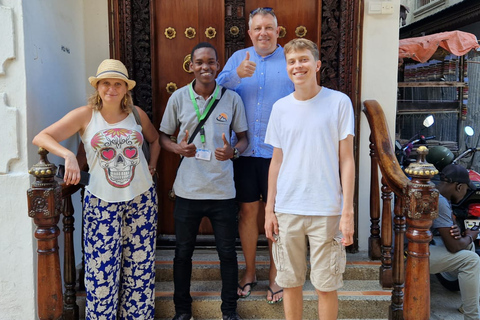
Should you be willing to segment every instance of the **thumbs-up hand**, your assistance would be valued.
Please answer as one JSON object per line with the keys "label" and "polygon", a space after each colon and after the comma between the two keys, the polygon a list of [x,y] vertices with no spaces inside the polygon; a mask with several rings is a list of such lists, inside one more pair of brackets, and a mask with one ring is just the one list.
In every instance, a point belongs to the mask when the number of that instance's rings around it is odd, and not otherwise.
{"label": "thumbs-up hand", "polygon": [[191,157],[195,156],[196,151],[196,147],[195,144],[191,143],[192,144],[188,144],[188,141],[189,133],[187,129],[185,132],[186,133],[185,136],[178,145],[179,147],[179,149],[177,153],[185,157]]}
{"label": "thumbs-up hand", "polygon": [[252,61],[250,61],[250,54],[248,50],[246,53],[246,57],[237,68],[237,73],[240,78],[251,77],[255,71],[256,69],[256,63]]}
{"label": "thumbs-up hand", "polygon": [[224,132],[222,135],[223,145],[223,147],[215,149],[215,158],[219,161],[225,161],[230,159],[233,157],[234,151],[230,144],[227,140]]}

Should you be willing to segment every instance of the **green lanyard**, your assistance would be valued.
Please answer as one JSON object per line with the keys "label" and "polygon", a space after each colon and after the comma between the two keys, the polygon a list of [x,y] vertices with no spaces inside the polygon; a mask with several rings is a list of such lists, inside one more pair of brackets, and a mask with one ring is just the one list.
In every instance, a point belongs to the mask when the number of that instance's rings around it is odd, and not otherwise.
{"label": "green lanyard", "polygon": [[[191,99],[197,115],[199,122],[203,120],[208,113],[211,107],[216,99],[218,92],[219,88],[217,85],[217,87],[212,98],[206,107],[206,108],[201,116],[196,100],[192,84],[193,82],[189,84],[189,89],[190,97]],[[201,141],[204,146],[205,144],[205,133],[203,125],[200,131]]]}

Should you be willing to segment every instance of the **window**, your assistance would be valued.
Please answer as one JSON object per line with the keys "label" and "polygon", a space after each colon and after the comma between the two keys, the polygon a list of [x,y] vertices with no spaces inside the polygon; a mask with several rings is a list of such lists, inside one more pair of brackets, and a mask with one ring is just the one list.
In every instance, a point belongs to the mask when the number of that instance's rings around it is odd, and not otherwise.
{"label": "window", "polygon": [[416,0],[416,7],[414,11],[414,17],[419,16],[423,14],[428,12],[437,11],[441,10],[441,7],[445,8],[445,4],[448,0]]}
{"label": "window", "polygon": [[417,0],[417,8],[419,8],[430,3],[431,2],[436,1],[434,0]]}

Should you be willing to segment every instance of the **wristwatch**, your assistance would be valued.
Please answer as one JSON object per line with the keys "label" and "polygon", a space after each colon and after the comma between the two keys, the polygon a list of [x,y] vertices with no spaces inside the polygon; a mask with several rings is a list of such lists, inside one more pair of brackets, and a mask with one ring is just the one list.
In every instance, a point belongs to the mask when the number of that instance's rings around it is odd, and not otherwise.
{"label": "wristwatch", "polygon": [[232,161],[238,159],[240,157],[240,153],[238,149],[235,147],[234,146],[233,151],[234,149],[233,156],[231,159]]}

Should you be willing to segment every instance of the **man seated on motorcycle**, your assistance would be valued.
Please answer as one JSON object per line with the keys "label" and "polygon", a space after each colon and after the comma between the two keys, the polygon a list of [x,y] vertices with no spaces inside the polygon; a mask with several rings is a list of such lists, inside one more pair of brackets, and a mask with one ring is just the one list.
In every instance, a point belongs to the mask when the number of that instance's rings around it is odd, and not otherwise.
{"label": "man seated on motorcycle", "polygon": [[469,188],[476,189],[469,177],[468,171],[464,167],[454,164],[449,164],[444,168],[440,174],[440,181],[437,186],[440,196],[439,195],[438,217],[433,222],[432,228],[434,237],[430,249],[430,273],[433,274],[444,272],[451,272],[458,273],[458,277],[464,313],[464,319],[480,319],[479,306],[480,274],[480,258],[475,252],[474,240],[480,232],[467,229],[461,237],[456,237],[450,232],[455,224],[455,218],[452,210],[451,203],[458,203],[466,194]]}

